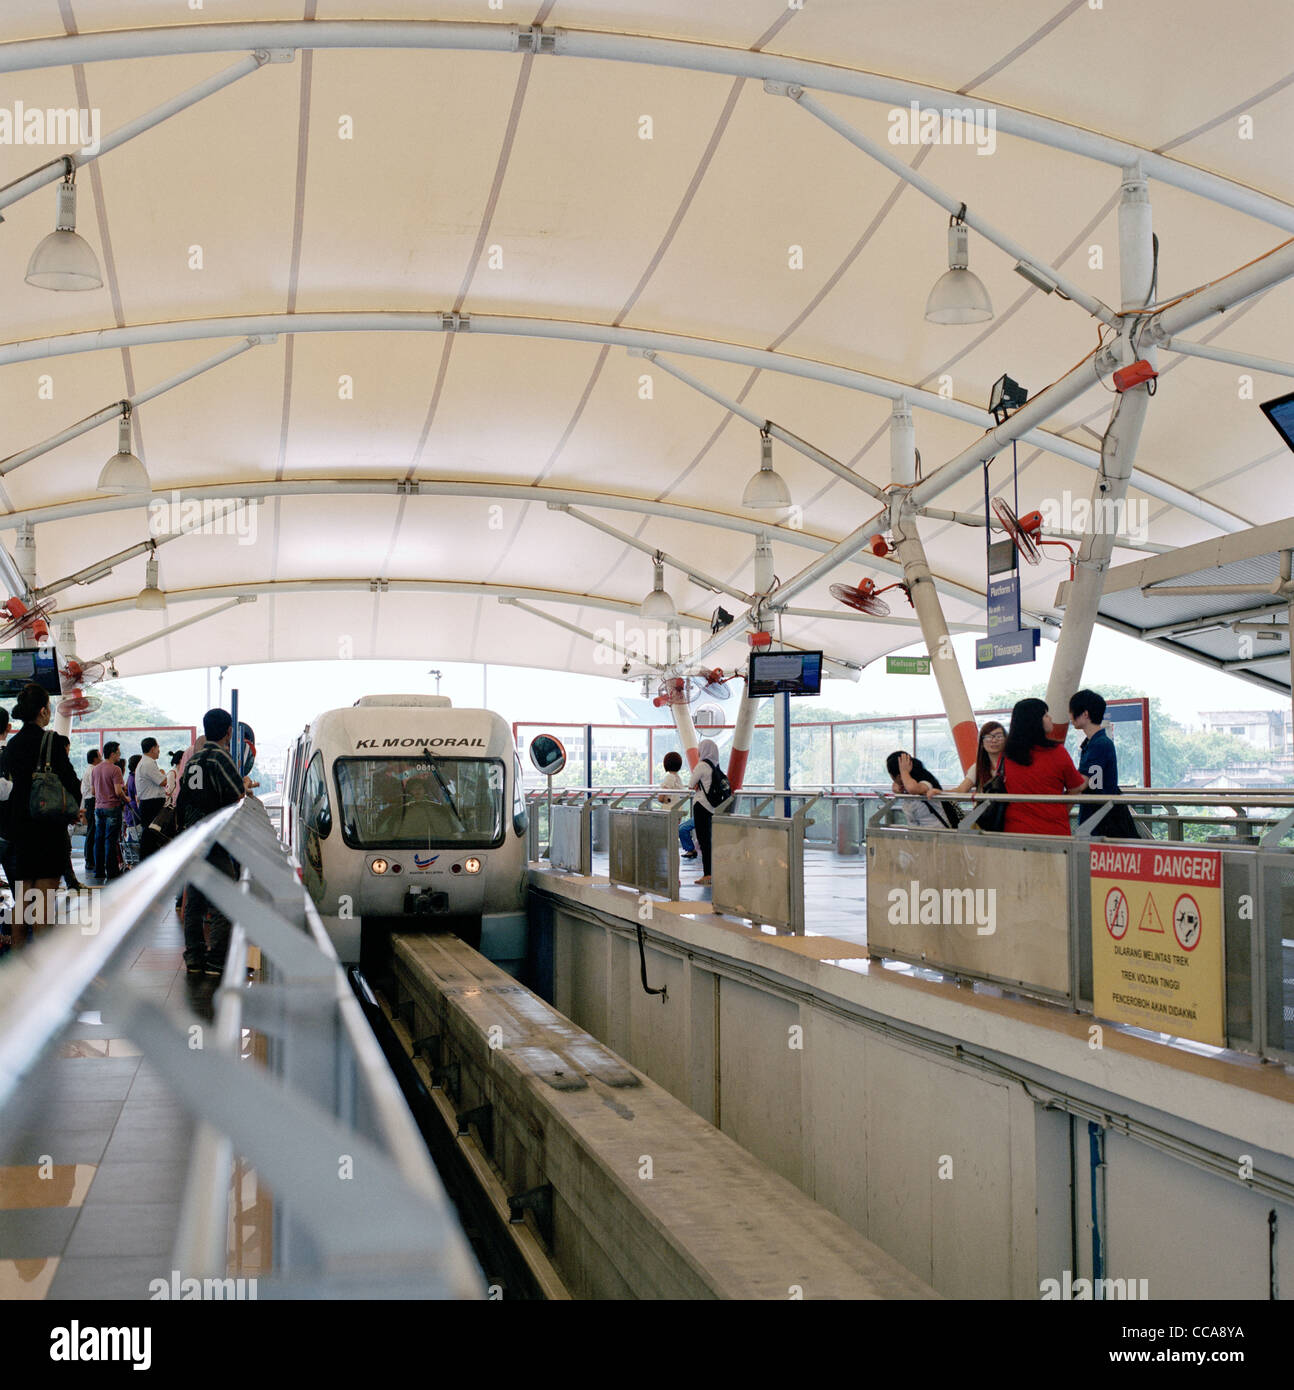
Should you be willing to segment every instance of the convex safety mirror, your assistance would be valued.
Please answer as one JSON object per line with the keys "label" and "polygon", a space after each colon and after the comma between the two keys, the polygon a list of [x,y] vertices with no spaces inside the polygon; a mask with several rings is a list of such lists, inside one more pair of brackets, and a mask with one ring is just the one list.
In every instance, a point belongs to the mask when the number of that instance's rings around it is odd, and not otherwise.
{"label": "convex safety mirror", "polygon": [[535,768],[544,776],[551,777],[560,774],[566,765],[566,751],[563,744],[557,738],[547,735],[538,735],[529,744],[529,756]]}

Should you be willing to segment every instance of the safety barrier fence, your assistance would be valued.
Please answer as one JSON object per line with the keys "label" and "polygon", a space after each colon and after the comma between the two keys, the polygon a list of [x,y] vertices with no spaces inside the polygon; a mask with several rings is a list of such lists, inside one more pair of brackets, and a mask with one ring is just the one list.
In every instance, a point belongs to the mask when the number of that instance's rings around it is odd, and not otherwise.
{"label": "safety barrier fence", "polygon": [[[940,798],[972,805],[956,832],[895,823],[903,808],[920,798],[895,795],[884,800],[866,826],[868,952],[961,977],[984,980],[1063,1002],[1077,1011],[1160,1034],[1294,1062],[1294,851],[1282,845],[1294,826],[1294,795],[1188,794],[1171,789],[1122,797],[1000,796],[969,798],[941,792]],[[1143,835],[1136,839],[1102,838],[1096,816],[1067,836],[984,833],[977,824],[993,801],[1109,805],[1112,800],[1128,804]],[[1151,832],[1195,827],[1222,832],[1193,839],[1168,838]]]}
{"label": "safety barrier fence", "polygon": [[624,804],[631,794],[625,793],[609,801],[607,805],[610,880],[646,892],[659,894],[672,901],[679,899],[680,881],[679,858],[679,831],[689,804],[685,798],[676,797],[664,808],[651,796],[638,796],[636,806],[630,807]]}
{"label": "safety barrier fence", "polygon": [[[819,795],[792,797],[790,793],[776,790],[760,795],[745,813],[735,807],[727,812],[716,811],[713,824],[712,899],[716,911],[744,918],[758,925],[770,925],[781,931],[803,935],[805,926],[803,859],[806,827],[812,824],[807,815],[821,799]],[[769,808],[796,804],[789,814],[769,814]]]}
{"label": "safety barrier fence", "polygon": [[[69,1025],[87,1006],[101,1009],[199,1121],[192,1149],[171,1267],[183,1278],[225,1279],[233,1155],[244,1158],[273,1192],[273,1266],[260,1297],[482,1298],[480,1273],[416,1127],[313,907],[259,802],[249,799],[194,826],[100,895],[93,928],[69,923],[55,928],[0,967],[0,1127],[9,1132],[40,1117],[30,1112],[44,1064],[52,1060]],[[234,923],[212,1024],[165,1009],[131,982],[126,970],[186,888],[197,888]],[[239,1060],[240,1042],[249,1029],[267,1037],[267,1068]],[[206,860],[217,845],[239,862],[240,878],[232,880]],[[261,979],[247,984],[250,946],[260,948]]]}
{"label": "safety barrier fence", "polygon": [[[906,748],[943,781],[960,781],[960,763],[945,713],[932,713],[837,720],[793,721],[790,732],[788,784],[801,790],[882,781],[886,756],[895,749]],[[681,751],[677,729],[668,719],[661,723],[617,724],[561,722],[553,723],[513,722],[514,740],[526,767],[529,741],[543,732],[561,738],[568,754],[565,770],[555,781],[555,786],[641,784],[656,776],[666,752]],[[1149,786],[1152,780],[1150,756],[1151,730],[1149,701],[1143,698],[1120,698],[1107,703],[1106,729],[1116,745],[1120,769],[1130,785]],[[755,725],[745,781],[748,787],[773,786],[773,726],[762,721]],[[694,708],[699,736],[715,738],[724,758],[734,726],[719,722],[727,706],[702,698]],[[976,722],[1009,722],[1010,709],[976,710]]]}

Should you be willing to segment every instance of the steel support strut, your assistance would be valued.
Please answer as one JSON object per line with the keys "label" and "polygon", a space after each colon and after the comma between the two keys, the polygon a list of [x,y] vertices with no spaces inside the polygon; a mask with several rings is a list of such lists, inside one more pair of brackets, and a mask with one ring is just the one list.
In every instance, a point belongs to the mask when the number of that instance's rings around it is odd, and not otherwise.
{"label": "steel support strut", "polygon": [[[1077,558],[1062,629],[1048,684],[1047,703],[1057,733],[1062,737],[1069,718],[1068,699],[1081,686],[1082,674],[1117,533],[1114,522],[1125,501],[1134,460],[1149,401],[1150,382],[1117,395],[1101,448],[1101,463],[1092,492],[1089,524]],[[1125,365],[1137,359],[1141,322],[1138,312],[1149,303],[1153,291],[1154,259],[1151,212],[1147,184],[1139,166],[1124,171],[1118,214],[1123,330],[1120,340]],[[1146,347],[1147,359],[1153,367],[1157,361],[1153,347]]]}
{"label": "steel support strut", "polygon": [[937,592],[917,529],[917,520],[908,495],[896,495],[892,504],[891,528],[897,553],[903,565],[905,579],[931,659],[931,666],[949,722],[963,772],[969,770],[975,763],[978,737],[972,704],[967,693]]}

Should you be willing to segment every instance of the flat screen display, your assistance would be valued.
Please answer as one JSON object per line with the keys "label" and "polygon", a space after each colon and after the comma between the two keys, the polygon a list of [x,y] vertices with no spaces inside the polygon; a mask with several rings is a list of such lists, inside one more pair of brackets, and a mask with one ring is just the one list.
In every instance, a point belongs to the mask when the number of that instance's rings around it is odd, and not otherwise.
{"label": "flat screen display", "polygon": [[748,694],[752,696],[795,695],[820,695],[823,652],[811,652],[754,652],[750,658],[747,685]]}
{"label": "flat screen display", "polygon": [[61,689],[57,654],[53,646],[44,647],[0,649],[0,699],[12,699],[17,697],[24,685],[35,682],[52,695],[60,694]]}
{"label": "flat screen display", "polygon": [[1294,451],[1294,391],[1286,395],[1261,404],[1260,407],[1290,449]]}

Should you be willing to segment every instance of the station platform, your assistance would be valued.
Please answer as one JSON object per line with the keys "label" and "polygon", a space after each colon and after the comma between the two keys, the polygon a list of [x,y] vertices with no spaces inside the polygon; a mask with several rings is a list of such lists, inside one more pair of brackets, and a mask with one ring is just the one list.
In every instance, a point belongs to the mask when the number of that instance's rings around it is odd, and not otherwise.
{"label": "station platform", "polygon": [[[608,856],[594,853],[592,877],[531,866],[537,956],[550,960],[553,1005],[946,1297],[1038,1299],[1076,1279],[1108,1281],[1106,1297],[1195,1298],[1284,1298],[1276,1272],[1294,1220],[1294,1069],[1277,1059],[1106,1021],[1056,999],[914,962],[873,957],[867,946],[866,855],[837,855],[830,846],[804,845],[804,933],[794,935],[713,910],[710,889],[682,880],[679,901],[668,902],[607,880]],[[1291,942],[1284,941],[1282,988],[1289,1007]],[[1207,1265],[1184,1256],[1208,1248]]]}

